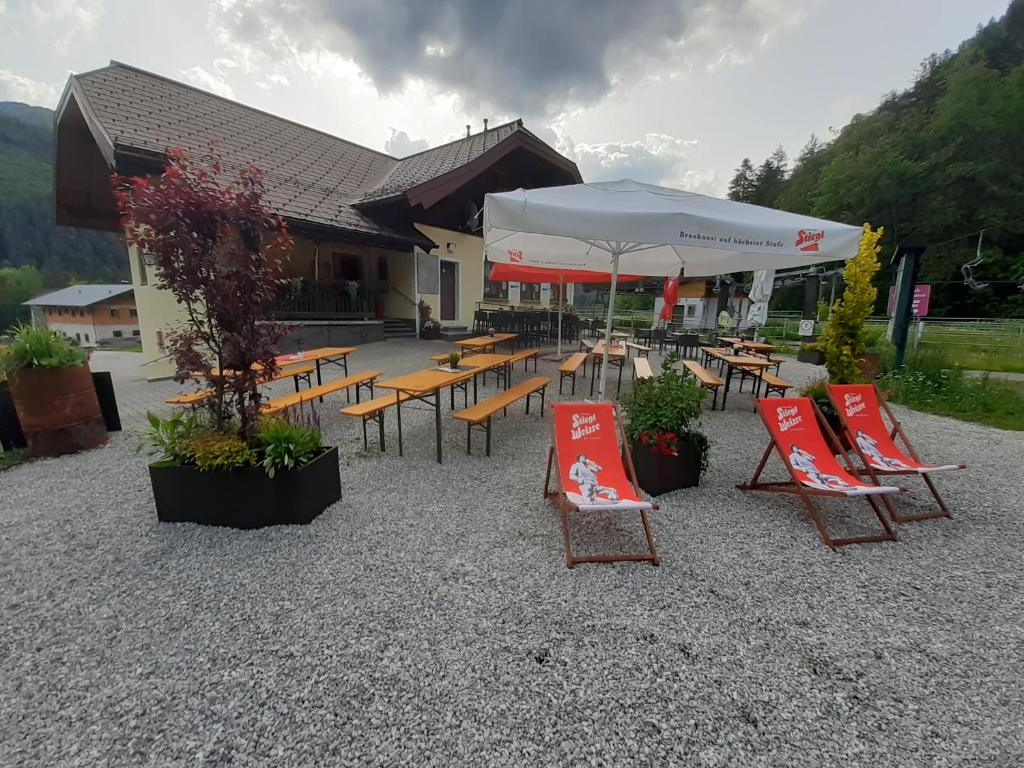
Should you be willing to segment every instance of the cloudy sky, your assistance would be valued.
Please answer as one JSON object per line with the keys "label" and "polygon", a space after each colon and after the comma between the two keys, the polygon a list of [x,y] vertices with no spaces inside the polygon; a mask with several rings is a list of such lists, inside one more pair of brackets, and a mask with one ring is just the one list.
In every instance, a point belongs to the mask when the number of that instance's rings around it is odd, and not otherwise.
{"label": "cloudy sky", "polygon": [[931,53],[955,47],[981,24],[1005,11],[1007,0],[471,0],[173,0],[0,0],[0,98],[54,107],[69,73],[99,68],[113,59],[145,68],[399,156],[458,137],[469,122],[477,132],[485,116],[493,125],[515,117],[578,163],[587,181],[627,177],[720,195],[744,155],[760,161],[779,143],[793,156],[814,132],[826,138],[856,113],[871,109],[884,93],[909,86],[921,61]]}

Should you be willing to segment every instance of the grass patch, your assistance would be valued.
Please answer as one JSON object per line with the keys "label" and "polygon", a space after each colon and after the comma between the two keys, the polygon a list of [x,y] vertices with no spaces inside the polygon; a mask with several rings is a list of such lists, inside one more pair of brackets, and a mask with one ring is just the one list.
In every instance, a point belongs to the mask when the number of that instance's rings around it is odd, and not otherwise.
{"label": "grass patch", "polygon": [[917,353],[910,358],[902,371],[886,373],[878,382],[891,400],[917,410],[1009,430],[1024,431],[1024,384],[983,377],[967,376],[960,367],[949,365],[949,357],[937,352]]}
{"label": "grass patch", "polygon": [[0,450],[0,471],[11,468],[28,461],[30,457],[26,449],[14,449],[6,451]]}

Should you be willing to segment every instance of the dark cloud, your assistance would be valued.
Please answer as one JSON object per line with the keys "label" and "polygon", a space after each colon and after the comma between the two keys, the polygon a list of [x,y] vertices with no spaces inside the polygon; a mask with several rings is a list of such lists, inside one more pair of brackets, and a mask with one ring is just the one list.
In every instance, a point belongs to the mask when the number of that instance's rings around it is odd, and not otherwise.
{"label": "dark cloud", "polygon": [[385,152],[390,155],[397,158],[403,158],[408,156],[428,149],[430,145],[427,139],[413,139],[404,131],[391,128],[389,137],[385,140],[384,148]]}
{"label": "dark cloud", "polygon": [[421,78],[460,95],[469,107],[484,105],[509,114],[550,114],[568,107],[593,103],[610,91],[616,78],[659,59],[666,51],[677,48],[696,19],[702,24],[709,15],[742,15],[747,0],[510,0],[320,0],[288,6],[267,0],[239,0],[230,6],[228,15],[233,34],[253,44],[277,37],[283,29],[291,49],[299,52],[315,43],[354,60],[380,91],[396,91],[408,78]]}

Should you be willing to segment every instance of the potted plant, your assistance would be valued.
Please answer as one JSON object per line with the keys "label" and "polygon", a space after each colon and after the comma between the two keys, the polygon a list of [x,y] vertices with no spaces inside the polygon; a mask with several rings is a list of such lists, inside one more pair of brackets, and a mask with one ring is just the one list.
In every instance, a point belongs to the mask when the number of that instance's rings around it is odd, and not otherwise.
{"label": "potted plant", "polygon": [[880,249],[879,242],[884,233],[883,227],[873,230],[869,224],[865,224],[857,255],[848,261],[844,271],[845,290],[840,298],[834,303],[828,320],[825,325],[820,342],[824,353],[830,381],[838,384],[859,382],[862,378],[861,366],[870,338],[870,330],[865,326],[874,306],[877,293],[873,280],[880,267],[878,256]]}
{"label": "potted plant", "polygon": [[147,443],[158,459],[149,465],[158,519],[249,528],[288,523],[307,523],[341,496],[337,449],[322,447],[316,423],[287,426],[260,419],[260,383],[277,372],[277,346],[287,327],[264,320],[263,309],[271,304],[280,285],[292,243],[285,221],[264,208],[262,172],[254,165],[241,167],[234,181],[222,182],[222,167],[214,149],[197,164],[181,149],[171,148],[164,173],[158,179],[114,177],[115,195],[129,243],[154,258],[159,289],[170,291],[186,314],[185,324],[166,335],[178,382],[200,377],[211,392],[200,415],[177,415],[163,421],[151,416]]}
{"label": "potted plant", "polygon": [[824,352],[822,350],[820,341],[801,343],[797,358],[798,361],[815,365],[824,365],[826,360]]}
{"label": "potted plant", "polygon": [[0,361],[9,383],[11,399],[30,454],[35,457],[60,455],[95,447],[105,442],[108,436],[85,353],[71,345],[67,337],[45,328],[19,325],[12,330],[12,343],[6,348]]}
{"label": "potted plant", "polygon": [[149,429],[142,444],[154,460],[150,465],[150,477],[160,522],[187,522],[247,529],[286,524],[308,524],[341,497],[337,447],[323,448],[316,418],[258,419],[253,442],[245,442],[237,432],[219,430],[208,414],[179,412],[164,420],[149,414]]}
{"label": "potted plant", "polygon": [[457,370],[461,359],[460,353],[456,351],[448,352],[448,365],[451,370]]}
{"label": "potted plant", "polygon": [[10,388],[2,365],[0,365],[0,449],[9,451],[24,448],[26,444],[10,392]]}
{"label": "potted plant", "polygon": [[429,317],[427,319],[422,321],[420,328],[420,338],[427,340],[435,340],[440,338],[440,334],[441,326],[439,322]]}
{"label": "potted plant", "polygon": [[673,364],[677,357],[669,354],[662,362],[662,372],[656,377],[637,380],[631,393],[621,401],[626,418],[625,427],[633,462],[641,488],[649,494],[655,496],[680,488],[696,486],[708,462],[710,440],[698,429],[702,402],[708,393],[693,378],[684,376]]}
{"label": "potted plant", "polygon": [[809,397],[816,403],[821,414],[824,418],[824,423],[819,425],[824,436],[828,434],[826,427],[830,428],[840,441],[841,447],[845,450],[849,450],[850,446],[844,434],[840,418],[828,393],[828,387],[829,381],[828,377],[822,377],[809,382],[800,389],[800,394],[805,397]]}

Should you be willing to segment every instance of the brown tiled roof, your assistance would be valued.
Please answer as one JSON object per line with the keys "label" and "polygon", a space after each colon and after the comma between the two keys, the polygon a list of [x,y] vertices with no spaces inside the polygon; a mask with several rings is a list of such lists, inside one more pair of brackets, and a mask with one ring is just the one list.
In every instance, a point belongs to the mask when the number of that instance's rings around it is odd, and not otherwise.
{"label": "brown tiled roof", "polygon": [[525,131],[517,120],[401,160],[331,135],[169,79],[113,61],[108,67],[73,76],[74,94],[86,102],[82,107],[111,142],[115,157],[139,155],[159,160],[171,146],[180,146],[195,155],[205,152],[211,139],[217,139],[224,164],[230,168],[254,161],[265,173],[268,203],[276,212],[291,219],[373,235],[406,239],[422,239],[414,232],[397,232],[369,218],[354,205],[401,195],[410,188],[471,162],[518,131]]}
{"label": "brown tiled roof", "polygon": [[435,178],[470,162],[497,145],[518,130],[522,130],[521,121],[516,120],[490,129],[407,157],[399,161],[382,181],[364,195],[363,201],[377,200],[400,194],[417,185]]}

